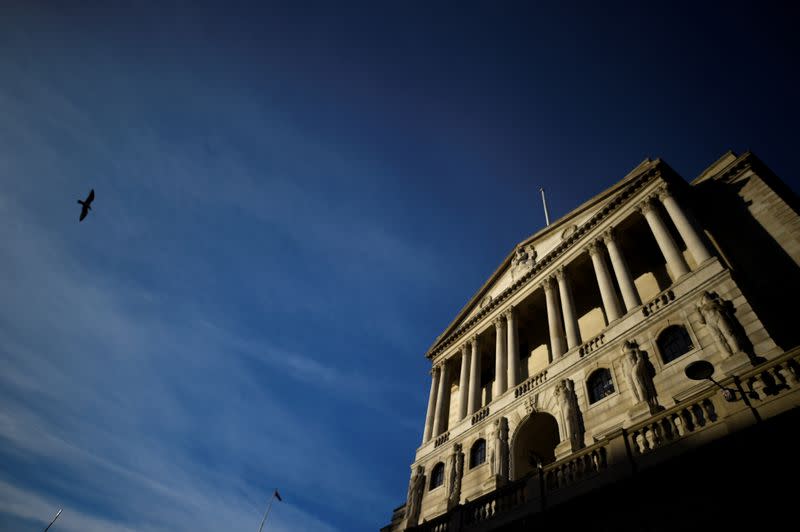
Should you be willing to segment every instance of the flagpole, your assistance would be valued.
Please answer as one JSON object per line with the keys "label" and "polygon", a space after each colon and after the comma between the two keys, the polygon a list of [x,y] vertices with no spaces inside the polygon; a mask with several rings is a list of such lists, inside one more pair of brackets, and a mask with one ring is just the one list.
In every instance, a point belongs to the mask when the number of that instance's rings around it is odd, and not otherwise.
{"label": "flagpole", "polygon": [[262,532],[263,527],[271,508],[271,506],[274,500],[275,496],[275,490],[274,490],[269,502],[268,506],[259,528],[259,532]]}
{"label": "flagpole", "polygon": [[44,532],[47,532],[60,515],[62,513],[62,509],[59,509],[53,520],[50,523],[44,530]]}

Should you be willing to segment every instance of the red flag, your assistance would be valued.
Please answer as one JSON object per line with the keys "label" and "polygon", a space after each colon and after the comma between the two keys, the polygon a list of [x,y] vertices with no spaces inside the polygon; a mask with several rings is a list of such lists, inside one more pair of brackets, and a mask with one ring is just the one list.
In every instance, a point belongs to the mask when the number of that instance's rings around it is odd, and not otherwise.
{"label": "red flag", "polygon": [[282,502],[282,498],[276,488],[274,494],[274,495],[278,500]]}

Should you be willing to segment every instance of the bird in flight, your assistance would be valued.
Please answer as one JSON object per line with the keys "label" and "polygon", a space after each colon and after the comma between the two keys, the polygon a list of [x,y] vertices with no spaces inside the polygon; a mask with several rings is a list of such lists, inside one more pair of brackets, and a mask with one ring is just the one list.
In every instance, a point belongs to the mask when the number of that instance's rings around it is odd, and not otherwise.
{"label": "bird in flight", "polygon": [[91,208],[91,204],[95,198],[95,194],[93,188],[85,200],[78,200],[77,202],[82,205],[82,208],[80,216],[79,221],[81,221],[86,217],[88,213]]}

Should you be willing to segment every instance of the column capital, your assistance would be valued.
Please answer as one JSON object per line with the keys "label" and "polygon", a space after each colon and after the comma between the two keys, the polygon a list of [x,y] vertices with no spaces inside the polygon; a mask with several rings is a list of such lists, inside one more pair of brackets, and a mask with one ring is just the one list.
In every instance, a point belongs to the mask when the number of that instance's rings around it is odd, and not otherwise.
{"label": "column capital", "polygon": [[553,287],[554,279],[553,275],[549,275],[542,280],[542,286],[546,292],[551,292],[553,291]]}
{"label": "column capital", "polygon": [[655,195],[662,201],[667,198],[674,196],[673,191],[674,186],[669,184],[665,182],[661,184],[656,188]]}
{"label": "column capital", "polygon": [[601,239],[597,239],[592,241],[587,244],[586,248],[590,256],[600,255],[601,251],[601,243],[602,245]]}
{"label": "column capital", "polygon": [[462,353],[462,355],[468,352],[469,348],[469,340],[467,340],[461,345],[460,350]]}
{"label": "column capital", "polygon": [[565,280],[565,268],[562,264],[555,272],[556,279],[560,282]]}
{"label": "column capital", "polygon": [[499,330],[500,329],[505,325],[505,321],[500,317],[498,317],[493,320],[494,327]]}
{"label": "column capital", "polygon": [[636,206],[636,210],[640,212],[642,215],[646,215],[648,212],[652,211],[655,207],[652,196],[649,196],[644,199]]}
{"label": "column capital", "polygon": [[509,305],[503,312],[503,317],[504,315],[507,321],[509,317],[513,317],[516,315],[515,312],[515,306],[513,305]]}
{"label": "column capital", "polygon": [[440,363],[438,363],[433,365],[429,373],[432,377],[435,377],[438,372],[439,374],[440,370]]}
{"label": "column capital", "polygon": [[617,231],[615,227],[611,226],[602,232],[601,237],[604,243],[608,244],[610,242],[615,242],[617,235]]}
{"label": "column capital", "polygon": [[477,346],[478,344],[478,335],[477,333],[473,335],[466,341],[469,343],[473,345],[473,346]]}

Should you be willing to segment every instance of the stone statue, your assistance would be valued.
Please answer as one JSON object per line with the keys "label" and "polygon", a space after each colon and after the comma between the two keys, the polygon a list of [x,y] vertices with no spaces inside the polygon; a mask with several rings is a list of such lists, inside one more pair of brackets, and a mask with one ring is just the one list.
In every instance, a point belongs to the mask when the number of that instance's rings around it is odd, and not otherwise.
{"label": "stone statue", "polygon": [[463,472],[464,457],[461,444],[455,444],[453,447],[453,454],[451,455],[448,497],[448,510],[458,505],[460,501],[461,489],[461,483]]}
{"label": "stone statue", "polygon": [[424,466],[418,466],[410,481],[407,499],[406,512],[406,527],[411,527],[417,525],[421,508],[421,503],[425,485]]}
{"label": "stone statue", "polygon": [[515,279],[527,273],[533,266],[537,257],[537,253],[533,245],[529,245],[528,247],[522,246],[517,247],[511,261],[512,277]]}
{"label": "stone statue", "polygon": [[636,400],[637,404],[643,402],[647,403],[652,414],[662,409],[657,400],[657,393],[653,381],[653,377],[655,374],[655,369],[648,359],[647,353],[638,348],[638,344],[634,341],[625,341],[622,346],[622,350],[625,360],[628,383]]}
{"label": "stone statue", "polygon": [[739,334],[734,328],[736,321],[732,311],[730,303],[723,300],[714,292],[705,291],[697,308],[700,315],[700,320],[709,330],[714,338],[719,349],[727,356],[732,356],[743,351],[742,346],[743,342]]}
{"label": "stone statue", "polygon": [[581,449],[584,445],[584,433],[580,417],[580,413],[575,392],[573,380],[569,379],[563,379],[555,386],[555,394],[558,400],[566,426],[566,433],[568,438],[571,443],[571,447],[573,452]]}
{"label": "stone statue", "polygon": [[509,450],[508,435],[509,431],[508,422],[504,416],[494,421],[494,444],[491,457],[491,461],[492,473],[497,476],[508,479],[509,466]]}

